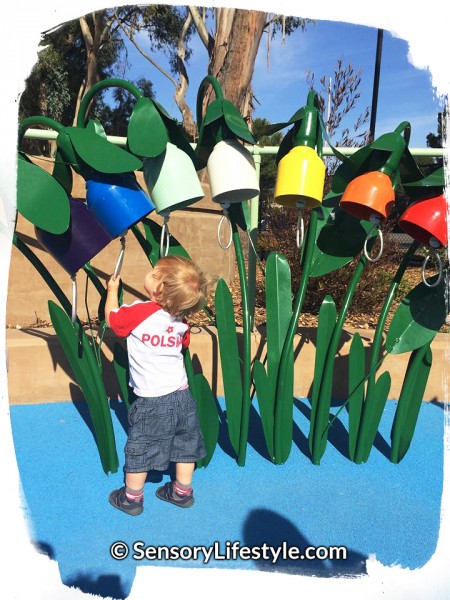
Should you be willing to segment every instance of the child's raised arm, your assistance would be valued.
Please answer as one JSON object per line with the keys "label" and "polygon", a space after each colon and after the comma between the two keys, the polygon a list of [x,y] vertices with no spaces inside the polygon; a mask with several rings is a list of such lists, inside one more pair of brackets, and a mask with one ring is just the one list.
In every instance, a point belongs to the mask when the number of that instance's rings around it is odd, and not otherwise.
{"label": "child's raised arm", "polygon": [[112,274],[108,281],[107,286],[107,296],[105,306],[105,319],[108,326],[110,328],[110,323],[109,319],[111,311],[119,307],[118,300],[118,292],[121,280],[120,276],[115,277]]}

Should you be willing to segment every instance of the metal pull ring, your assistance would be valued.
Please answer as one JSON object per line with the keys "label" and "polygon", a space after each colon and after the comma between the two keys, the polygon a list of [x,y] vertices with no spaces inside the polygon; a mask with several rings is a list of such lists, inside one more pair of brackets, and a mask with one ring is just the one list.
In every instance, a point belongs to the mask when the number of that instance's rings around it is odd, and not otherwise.
{"label": "metal pull ring", "polygon": [[[432,251],[425,259],[422,266],[422,280],[425,285],[430,288],[434,288],[438,286],[442,279],[443,274],[442,261],[440,255],[436,251]],[[426,279],[425,272],[427,265],[429,261],[432,257],[436,259],[438,264],[439,274],[437,280],[432,284]]]}
{"label": "metal pull ring", "polygon": [[75,275],[71,277],[72,281],[72,310],[71,319],[72,323],[75,323],[77,319],[77,284],[76,275]]}
{"label": "metal pull ring", "polygon": [[121,244],[121,248],[116,264],[113,275],[114,279],[118,277],[120,275],[123,263],[123,260],[125,251],[126,241],[125,236],[121,236],[120,239]]}
{"label": "metal pull ring", "polygon": [[378,253],[375,257],[371,257],[368,252],[367,248],[367,244],[370,238],[373,231],[373,228],[368,234],[365,240],[364,245],[364,255],[369,262],[374,263],[378,261],[381,257],[384,249],[383,237],[382,232],[379,228],[378,230],[378,236],[380,243],[380,248]]}
{"label": "metal pull ring", "polygon": [[[228,213],[228,209],[231,203],[227,202],[228,203],[220,203],[224,213],[220,219],[217,231],[217,237],[219,245],[223,250],[229,249],[232,243],[232,235],[233,235],[231,222]],[[227,243],[223,244],[221,237],[221,231],[223,224],[226,220],[229,225],[229,238]]]}
{"label": "metal pull ring", "polygon": [[299,209],[298,214],[297,226],[296,233],[296,245],[299,250],[302,248],[304,240],[304,224],[303,213],[302,209]]}
{"label": "metal pull ring", "polygon": [[170,243],[170,233],[168,223],[170,216],[169,212],[160,212],[164,217],[164,221],[161,233],[160,246],[160,256],[167,256],[169,251]]}

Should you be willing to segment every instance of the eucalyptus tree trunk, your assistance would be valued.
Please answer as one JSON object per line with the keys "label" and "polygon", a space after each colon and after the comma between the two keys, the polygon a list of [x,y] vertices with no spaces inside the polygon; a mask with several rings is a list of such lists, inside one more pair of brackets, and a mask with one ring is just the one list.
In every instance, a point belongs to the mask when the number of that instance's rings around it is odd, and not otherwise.
{"label": "eucalyptus tree trunk", "polygon": [[[209,35],[196,7],[189,7],[201,39],[207,49],[209,56],[208,74],[216,78],[219,82],[224,93],[224,97],[232,102],[241,113],[244,118],[250,122],[253,109],[251,83],[257,54],[263,32],[267,23],[268,14],[260,11],[251,11],[242,9],[222,8],[216,9],[216,31],[213,38]],[[207,90],[204,97],[204,109],[211,100],[212,90]]]}

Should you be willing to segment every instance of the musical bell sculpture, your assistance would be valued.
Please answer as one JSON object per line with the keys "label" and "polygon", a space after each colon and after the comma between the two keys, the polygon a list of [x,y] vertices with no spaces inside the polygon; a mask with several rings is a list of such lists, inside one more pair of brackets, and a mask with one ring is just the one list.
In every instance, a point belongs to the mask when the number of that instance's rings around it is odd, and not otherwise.
{"label": "musical bell sculpture", "polygon": [[[307,105],[292,118],[289,123],[294,123],[293,127],[287,135],[292,141],[292,146],[288,152],[279,158],[274,197],[275,202],[283,206],[291,208],[315,208],[322,203],[325,178],[325,165],[315,148],[321,152],[322,140],[319,124],[318,98],[315,91],[311,90],[308,95]],[[289,147],[291,142],[284,146]]]}
{"label": "musical bell sculpture", "polygon": [[372,143],[370,150],[377,157],[382,156],[385,163],[374,169],[371,165],[371,153],[362,164],[361,168],[362,172],[349,181],[341,197],[340,207],[348,213],[360,220],[371,222],[378,231],[378,236],[380,243],[380,249],[376,257],[370,257],[367,250],[367,244],[373,233],[369,232],[364,245],[364,254],[369,262],[376,262],[381,257],[383,250],[383,238],[380,226],[389,215],[395,202],[395,188],[400,178],[399,166],[408,145],[410,134],[410,123],[403,122],[391,133],[382,135],[379,139]]}
{"label": "musical bell sculpture", "polygon": [[[225,99],[219,82],[213,76],[206,76],[201,83],[198,91],[196,108],[199,131],[199,137],[196,151],[198,168],[207,167],[212,201],[221,204],[222,208],[227,207],[231,204],[241,203],[252,199],[259,195],[259,180],[252,154],[242,142],[252,144],[256,143],[245,121],[237,109],[229,100]],[[215,100],[209,104],[203,118],[202,110],[205,91],[210,84],[215,94]]]}
{"label": "musical bell sculpture", "polygon": [[[370,149],[369,155],[360,167],[360,171],[347,185],[342,196],[340,203],[341,208],[359,220],[366,220],[378,225],[388,217],[395,201],[395,189],[400,177],[399,166],[407,148],[410,136],[410,124],[405,121],[398,126],[394,132],[383,135],[370,145],[369,149],[364,149],[365,154]],[[384,164],[373,166],[371,154],[375,157],[383,157]]]}
{"label": "musical bell sculpture", "polygon": [[[405,211],[399,221],[399,227],[406,233],[429,249],[429,251],[422,265],[422,281],[428,287],[433,288],[439,285],[443,276],[443,267],[441,257],[437,251],[448,244],[447,207],[446,197],[442,194],[436,197],[415,202]],[[438,275],[432,284],[429,282],[425,274],[428,263],[433,257],[438,264]]]}
{"label": "musical bell sculpture", "polygon": [[162,213],[184,208],[196,202],[205,196],[192,160],[187,154],[172,143],[168,142],[165,151],[161,154],[153,158],[145,158],[143,170],[145,182],[157,212]]}
{"label": "musical bell sculpture", "polygon": [[113,174],[95,173],[86,183],[86,197],[88,206],[99,222],[112,238],[119,236],[154,210],[154,205],[148,196],[136,180],[131,174]]}
{"label": "musical bell sculpture", "polygon": [[250,200],[259,194],[259,184],[253,156],[247,148],[237,140],[222,140],[216,144],[207,161],[207,169],[210,183],[211,197],[214,202],[222,204],[231,204]]}
{"label": "musical bell sculpture", "polygon": [[35,226],[36,237],[41,245],[71,277],[72,281],[72,322],[76,322],[77,306],[77,289],[76,274],[82,267],[98,254],[112,241],[112,237],[101,225],[83,200],[73,198],[69,198],[70,210],[70,220],[68,229],[63,234],[54,234]]}
{"label": "musical bell sculpture", "polygon": [[283,206],[293,208],[297,207],[306,208],[314,208],[322,203],[325,175],[325,166],[315,150],[308,146],[296,146],[289,151],[280,161],[278,167],[277,179],[275,189],[275,201]]}
{"label": "musical bell sculpture", "polygon": [[340,203],[341,208],[355,217],[360,220],[365,220],[375,223],[379,223],[385,220],[389,214],[395,202],[395,192],[390,177],[386,174],[380,171],[372,171],[358,176],[349,182],[342,196]]}
{"label": "musical bell sculpture", "polygon": [[101,225],[83,200],[70,197],[70,222],[67,231],[62,234],[56,234],[50,233],[36,226],[35,231],[37,239],[44,249],[72,276],[111,242],[112,237]]}
{"label": "musical bell sculpture", "polygon": [[418,201],[410,205],[401,216],[398,223],[400,228],[414,239],[422,244],[431,248],[445,247],[448,243],[447,212],[447,205],[446,198],[442,194],[434,198]]}

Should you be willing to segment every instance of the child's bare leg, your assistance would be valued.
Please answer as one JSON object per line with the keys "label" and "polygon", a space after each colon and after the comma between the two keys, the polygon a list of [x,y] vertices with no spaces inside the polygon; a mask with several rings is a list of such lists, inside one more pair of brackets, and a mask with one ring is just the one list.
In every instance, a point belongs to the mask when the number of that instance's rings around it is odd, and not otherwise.
{"label": "child's bare leg", "polygon": [[134,490],[141,490],[144,486],[147,476],[147,472],[138,473],[134,473],[126,472],[125,482],[127,487]]}
{"label": "child's bare leg", "polygon": [[176,463],[176,478],[177,482],[185,486],[190,486],[192,480],[195,467],[195,463]]}

